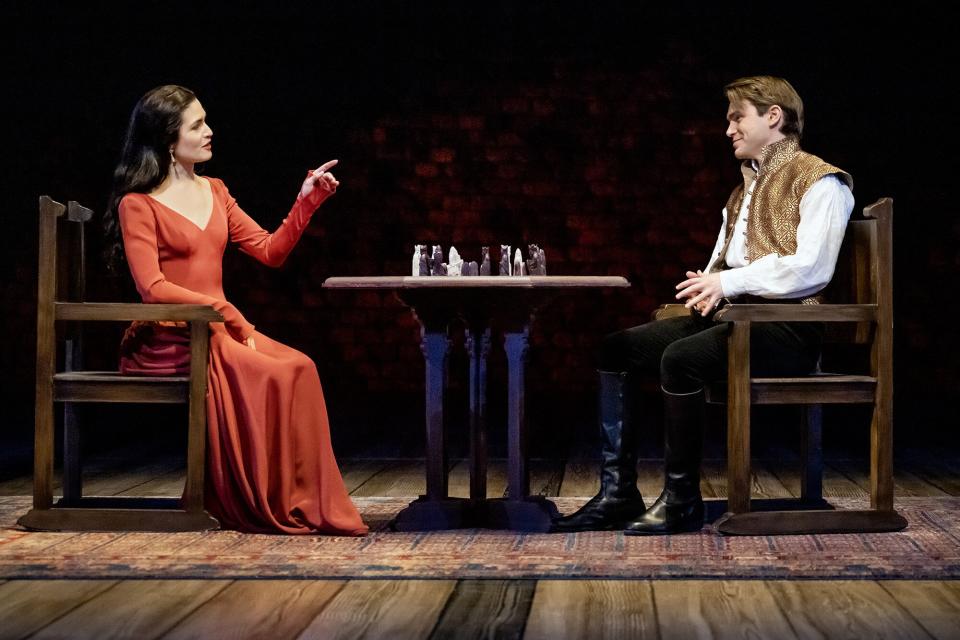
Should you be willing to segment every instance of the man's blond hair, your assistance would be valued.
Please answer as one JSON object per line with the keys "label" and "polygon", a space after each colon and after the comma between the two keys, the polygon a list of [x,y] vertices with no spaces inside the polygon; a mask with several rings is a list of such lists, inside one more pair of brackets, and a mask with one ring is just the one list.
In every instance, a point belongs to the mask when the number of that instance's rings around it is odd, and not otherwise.
{"label": "man's blond hair", "polygon": [[746,101],[754,105],[760,115],[764,115],[771,106],[776,105],[780,107],[783,113],[783,120],[780,130],[784,135],[802,136],[804,121],[803,103],[797,92],[787,80],[772,76],[753,76],[736,79],[724,87],[725,95],[731,104],[739,104]]}

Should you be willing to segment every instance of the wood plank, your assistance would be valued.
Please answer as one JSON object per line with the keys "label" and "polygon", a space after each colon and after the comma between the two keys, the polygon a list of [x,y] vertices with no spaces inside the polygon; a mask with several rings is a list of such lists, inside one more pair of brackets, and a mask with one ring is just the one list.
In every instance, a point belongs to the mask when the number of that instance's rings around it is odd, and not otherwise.
{"label": "wood plank", "polygon": [[[840,497],[862,498],[868,495],[868,491],[849,478],[836,467],[837,460],[831,460],[824,463],[823,484],[823,494],[825,498]],[[771,465],[769,470],[791,494],[798,495],[800,484],[799,468],[792,462],[781,466]]]}
{"label": "wood plank", "polygon": [[[506,460],[501,458],[487,460],[487,489],[486,494],[488,498],[499,498],[505,496],[507,484],[507,467]],[[465,498],[469,497],[470,482],[469,469],[469,459],[464,459],[456,462],[450,470],[448,485],[449,495],[453,497],[460,497]]]}
{"label": "wood plank", "polygon": [[536,587],[536,580],[461,580],[457,584],[446,605],[438,623],[430,636],[431,640],[471,638],[518,638],[522,636]]}
{"label": "wood plank", "polygon": [[[589,459],[572,459],[567,461],[559,494],[562,497],[593,497],[600,489],[600,461]],[[637,485],[647,503],[651,503],[661,492],[664,482],[663,459],[643,458],[638,460],[637,469],[638,478]]]}
{"label": "wood plank", "polygon": [[[754,463],[751,470],[751,495],[752,499],[781,498],[788,498],[794,495],[770,469],[766,463]],[[702,476],[701,484],[708,484],[714,494],[709,497],[722,498],[727,498],[727,470],[725,461],[716,459],[708,459],[703,461],[701,470]]]}
{"label": "wood plank", "polygon": [[108,320],[113,321],[132,321],[136,320],[153,321],[180,321],[203,320],[210,322],[222,322],[223,318],[212,306],[187,304],[95,303],[77,303],[57,302],[54,306],[57,320],[86,321]]}
{"label": "wood plank", "polygon": [[779,603],[794,630],[801,637],[894,638],[898,639],[917,638],[930,638],[923,627],[886,591],[874,581],[855,580],[851,581],[769,581],[767,587]]}
{"label": "wood plank", "polygon": [[354,459],[346,458],[337,462],[340,469],[340,474],[343,479],[343,483],[349,493],[377,474],[383,472],[387,467],[387,463],[385,460],[361,459]]}
{"label": "wood plank", "polygon": [[233,583],[195,610],[172,629],[164,638],[178,640],[220,638],[294,638],[312,622],[346,584],[345,580],[240,580]]}
{"label": "wood plank", "polygon": [[390,497],[407,497],[423,495],[426,491],[425,464],[422,459],[412,460],[394,460],[384,460],[385,468],[357,486],[350,492],[352,496],[363,497],[373,497],[377,496]]}
{"label": "wood plank", "polygon": [[139,465],[129,470],[120,470],[114,469],[99,471],[84,475],[83,494],[89,496],[112,496],[124,493],[131,495],[138,495],[137,488],[178,468],[166,460]]}
{"label": "wood plank", "polygon": [[179,497],[183,494],[186,477],[186,469],[179,468],[162,474],[141,484],[133,486],[116,494],[120,496],[132,495],[136,496],[165,497]]}
{"label": "wood plank", "polygon": [[529,461],[527,467],[529,474],[530,495],[535,496],[554,497],[558,496],[564,472],[564,467],[562,461],[552,459],[534,458]]}
{"label": "wood plank", "polygon": [[824,465],[823,492],[825,497],[847,497],[856,498],[863,497],[869,494],[869,491],[862,488],[840,471],[835,465],[838,461],[827,461]]}
{"label": "wood plank", "polygon": [[585,460],[571,459],[566,462],[561,485],[558,493],[560,497],[593,497],[600,489],[600,465],[599,460]]}
{"label": "wood plank", "polygon": [[425,637],[436,625],[442,611],[457,583],[453,580],[358,580],[347,583],[303,632],[297,637],[330,640],[341,638],[414,638]]}
{"label": "wood plank", "polygon": [[[944,496],[949,495],[939,487],[910,472],[902,470],[894,470],[894,487],[895,495],[902,496],[928,497],[935,496]],[[870,491],[870,475],[869,462],[865,460],[855,460],[846,459],[832,461],[832,466],[866,492]]]}
{"label": "wood plank", "polygon": [[660,633],[663,638],[769,638],[785,639],[798,637],[780,608],[775,597],[763,581],[670,580],[666,581],[654,581],[652,585]]}
{"label": "wood plank", "polygon": [[0,620],[2,624],[0,635],[5,638],[23,638],[35,632],[116,585],[118,581],[102,580],[17,580],[6,582],[0,586]]}
{"label": "wood plank", "polygon": [[[184,464],[182,455],[167,455],[144,461],[140,452],[130,451],[123,449],[96,457],[84,462],[84,494],[89,495],[119,495],[123,494],[144,495],[162,495],[160,494],[136,494],[136,487],[153,482],[178,469],[182,469]],[[30,475],[22,475],[0,482],[0,495],[30,495],[32,488],[32,479]],[[53,486],[55,494],[59,495],[62,488],[61,475],[58,469],[54,475]]]}
{"label": "wood plank", "polygon": [[934,457],[929,450],[911,450],[902,457],[906,462],[904,466],[913,474],[951,496],[960,496],[960,465],[951,464],[948,459]]}
{"label": "wood plank", "polygon": [[764,322],[798,322],[803,321],[838,322],[872,321],[880,314],[877,304],[827,304],[809,305],[787,304],[731,304],[716,312],[715,319],[721,322],[745,321]]}
{"label": "wood plank", "polygon": [[659,638],[651,581],[587,580],[539,580],[524,634],[524,640],[554,640],[558,638],[609,638],[613,640],[624,638]]}
{"label": "wood plank", "polygon": [[755,463],[755,467],[764,469],[767,473],[771,474],[785,489],[789,497],[798,498],[801,494],[801,472],[799,459],[795,456],[790,459],[782,459],[760,460]]}
{"label": "wood plank", "polygon": [[120,582],[112,588],[89,600],[42,629],[33,638],[136,638],[144,640],[161,636],[194,610],[222,591],[229,585],[230,581],[190,580],[131,580]]}
{"label": "wood plank", "polygon": [[929,634],[936,638],[950,639],[960,637],[960,582],[954,581],[880,581],[879,585],[890,594],[904,609],[908,611]]}

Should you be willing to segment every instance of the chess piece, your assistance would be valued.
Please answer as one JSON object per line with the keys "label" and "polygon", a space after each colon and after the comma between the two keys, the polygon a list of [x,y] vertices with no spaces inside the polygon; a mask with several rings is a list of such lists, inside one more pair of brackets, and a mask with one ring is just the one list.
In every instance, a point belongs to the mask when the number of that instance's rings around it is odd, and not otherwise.
{"label": "chess piece", "polygon": [[427,253],[427,245],[418,245],[421,247],[419,260],[418,271],[418,276],[430,276],[430,271]]}
{"label": "chess piece", "polygon": [[478,276],[478,266],[476,261],[469,261],[464,264],[461,275],[468,276]]}
{"label": "chess piece", "polygon": [[511,270],[510,255],[510,245],[500,245],[501,249],[498,276],[510,276],[512,272]]}
{"label": "chess piece", "polygon": [[512,275],[516,276],[520,276],[524,275],[525,268],[520,248],[519,247],[515,250],[513,264]]}
{"label": "chess piece", "polygon": [[460,276],[463,265],[463,261],[455,247],[451,246],[447,265],[447,275],[452,276]]}
{"label": "chess piece", "polygon": [[526,261],[527,269],[527,274],[533,276],[541,276],[546,275],[544,251],[535,244],[528,245],[529,257]]}
{"label": "chess piece", "polygon": [[479,269],[479,275],[483,276],[487,276],[491,275],[491,267],[489,253],[489,247],[485,246],[481,246],[481,252],[482,256],[481,263]]}
{"label": "chess piece", "polygon": [[443,273],[440,272],[443,261],[442,249],[440,245],[433,245],[431,256],[430,269],[430,275],[446,275],[446,270],[444,265]]}
{"label": "chess piece", "polygon": [[414,247],[414,253],[412,258],[411,271],[411,276],[416,276],[427,275],[422,272],[425,265],[425,255],[426,245],[415,244]]}
{"label": "chess piece", "polygon": [[527,274],[532,275],[538,275],[537,270],[537,258],[538,254],[537,249],[537,245],[533,244],[528,244],[528,256],[529,256],[525,262],[526,270]]}

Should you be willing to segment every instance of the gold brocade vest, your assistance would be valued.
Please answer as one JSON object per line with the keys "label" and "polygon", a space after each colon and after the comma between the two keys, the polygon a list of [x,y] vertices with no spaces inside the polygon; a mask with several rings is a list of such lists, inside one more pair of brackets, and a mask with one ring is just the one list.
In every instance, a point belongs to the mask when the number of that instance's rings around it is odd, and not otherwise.
{"label": "gold brocade vest", "polygon": [[[835,175],[852,190],[853,186],[852,177],[847,173],[815,156],[801,151],[797,137],[790,136],[764,148],[758,171],[754,171],[751,161],[744,161],[741,170],[745,181],[733,190],[726,205],[727,214],[726,241],[719,255],[711,266],[711,271],[726,269],[726,256],[746,190],[756,180],[747,214],[746,259],[751,262],[771,253],[776,253],[782,256],[795,254],[797,247],[796,235],[800,219],[799,209],[802,197],[815,182],[826,175]],[[815,297],[803,299],[802,303],[813,304],[820,301]]]}

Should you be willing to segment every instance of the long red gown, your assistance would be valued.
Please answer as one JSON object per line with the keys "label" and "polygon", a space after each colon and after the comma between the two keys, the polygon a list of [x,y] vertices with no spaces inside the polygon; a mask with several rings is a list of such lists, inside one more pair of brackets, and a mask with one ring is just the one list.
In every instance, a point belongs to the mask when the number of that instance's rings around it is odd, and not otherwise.
{"label": "long red gown", "polygon": [[[361,534],[368,532],[345,488],[331,446],[328,419],[321,385],[314,362],[307,356],[260,333],[225,298],[222,286],[222,258],[228,239],[246,253],[267,265],[279,266],[294,247],[323,196],[299,198],[280,227],[270,235],[239,207],[221,180],[209,179],[213,200],[212,212],[205,229],[146,194],[128,193],[119,204],[119,215],[127,260],[140,295],[145,303],[187,303],[212,305],[225,317],[225,323],[211,323],[207,402],[208,442],[205,506],[225,527],[251,532]],[[186,371],[189,364],[188,338],[182,327],[141,325],[126,335],[121,367],[122,371],[160,375]],[[240,341],[254,335],[256,351]]]}

